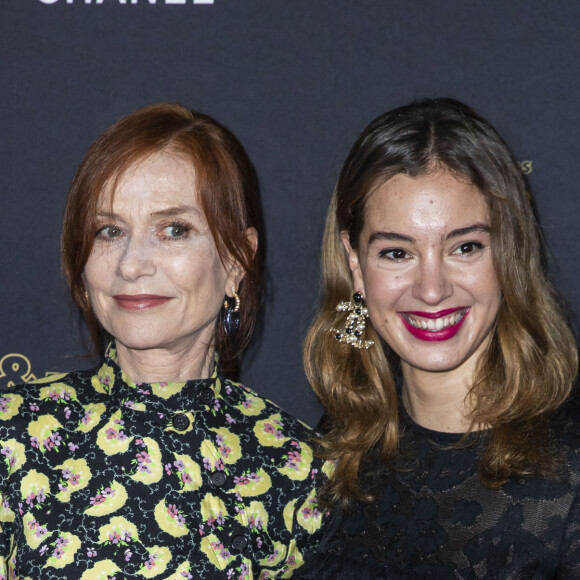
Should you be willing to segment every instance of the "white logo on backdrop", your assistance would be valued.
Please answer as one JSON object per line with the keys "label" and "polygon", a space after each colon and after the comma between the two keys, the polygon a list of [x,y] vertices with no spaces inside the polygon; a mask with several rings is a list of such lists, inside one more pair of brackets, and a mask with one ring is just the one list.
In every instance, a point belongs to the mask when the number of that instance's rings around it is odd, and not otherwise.
{"label": "white logo on backdrop", "polygon": [[[190,4],[205,5],[214,4],[214,0],[107,0],[107,4],[117,3],[123,5],[130,5],[143,4],[154,5],[158,4],[171,5],[183,5]],[[105,0],[40,0],[41,3],[51,5],[59,3],[62,4],[85,4],[89,5],[92,4],[101,5],[105,3]]]}

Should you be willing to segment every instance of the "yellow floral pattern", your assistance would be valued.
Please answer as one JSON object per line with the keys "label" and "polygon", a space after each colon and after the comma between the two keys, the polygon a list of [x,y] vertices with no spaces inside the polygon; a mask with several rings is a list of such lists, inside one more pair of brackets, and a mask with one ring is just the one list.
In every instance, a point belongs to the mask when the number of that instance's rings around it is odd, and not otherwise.
{"label": "yellow floral pattern", "polygon": [[65,502],[70,501],[71,494],[85,488],[88,484],[92,476],[90,469],[85,459],[69,459],[55,469],[61,470],[61,477],[59,485],[59,490],[56,496],[59,500]]}
{"label": "yellow floral pattern", "polygon": [[0,420],[5,420],[10,419],[16,415],[19,411],[20,406],[24,400],[20,395],[16,395],[8,393],[3,393],[0,397]]}
{"label": "yellow floral pattern", "polygon": [[85,513],[92,516],[104,516],[115,512],[125,504],[128,498],[128,495],[124,486],[115,481],[108,486],[101,486],[95,496],[90,499],[91,506],[85,510]]}
{"label": "yellow floral pattern", "polygon": [[313,436],[307,427],[249,389],[221,376],[218,365],[212,378],[181,383],[133,383],[116,364],[114,348],[109,348],[105,362],[97,369],[47,377],[25,386],[14,386],[0,398],[0,578],[29,580],[103,580],[156,579],[252,580],[290,577],[295,569],[316,550],[323,515],[316,502],[316,489],[321,484],[322,470],[307,442]]}

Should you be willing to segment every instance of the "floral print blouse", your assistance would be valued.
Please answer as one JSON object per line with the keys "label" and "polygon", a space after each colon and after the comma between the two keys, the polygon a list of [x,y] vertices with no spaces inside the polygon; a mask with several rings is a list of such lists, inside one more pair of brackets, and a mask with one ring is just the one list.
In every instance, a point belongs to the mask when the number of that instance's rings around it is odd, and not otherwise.
{"label": "floral print blouse", "polygon": [[0,393],[0,475],[2,502],[0,508],[0,579],[53,580],[122,580],[131,578],[188,579],[245,579],[288,578],[316,548],[322,515],[317,506],[315,492],[321,469],[307,442],[312,433],[306,426],[251,390],[222,377],[218,367],[210,379],[168,383],[134,384],[116,364],[114,347],[110,346],[104,363],[96,370],[50,376]]}

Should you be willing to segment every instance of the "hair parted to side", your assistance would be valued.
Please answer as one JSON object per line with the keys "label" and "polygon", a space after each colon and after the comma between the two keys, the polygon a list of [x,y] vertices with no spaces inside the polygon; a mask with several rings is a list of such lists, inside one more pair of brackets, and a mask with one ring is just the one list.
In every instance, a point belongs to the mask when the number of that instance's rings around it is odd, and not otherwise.
{"label": "hair parted to side", "polygon": [[370,123],[352,146],[339,176],[328,211],[322,249],[322,274],[323,296],[320,310],[312,324],[305,341],[304,358],[307,375],[327,414],[328,431],[317,443],[318,453],[325,459],[339,460],[326,490],[325,501],[346,503],[350,498],[371,499],[360,488],[358,476],[361,462],[371,451],[378,452],[384,463],[391,466],[399,450],[398,403],[395,379],[400,361],[369,323],[366,339],[375,339],[375,346],[368,350],[358,350],[336,341],[330,329],[339,325],[342,314],[335,311],[336,304],[353,294],[353,282],[340,232],[347,230],[352,248],[357,248],[364,222],[366,202],[375,189],[397,174],[418,177],[443,168],[472,183],[486,199],[490,213],[493,263],[503,296],[489,348],[481,358],[471,390],[471,431],[489,425],[491,433],[479,467],[480,480],[488,487],[498,488],[509,479],[532,473],[550,475],[558,467],[549,445],[550,416],[569,396],[577,373],[577,353],[575,342],[558,297],[546,276],[540,233],[519,167],[509,148],[491,124],[462,103],[449,99],[418,101],[386,113]]}
{"label": "hair parted to side", "polygon": [[[227,337],[220,319],[217,323],[214,344],[222,360],[233,362],[249,341],[255,324],[260,297],[263,270],[262,221],[257,176],[244,148],[233,134],[208,115],[192,111],[176,103],[160,103],[141,108],[122,118],[103,133],[90,147],[77,170],[70,187],[65,207],[61,240],[61,258],[63,270],[74,302],[83,313],[96,351],[102,354],[105,341],[108,337],[97,319],[86,296],[83,272],[93,246],[96,230],[96,208],[100,197],[107,188],[115,185],[128,169],[152,154],[163,152],[169,152],[191,161],[195,170],[196,190],[221,260],[225,265],[235,260],[245,272],[238,291],[240,299],[240,327],[235,337]],[[255,228],[258,235],[258,249],[256,253],[246,233],[247,228]]]}

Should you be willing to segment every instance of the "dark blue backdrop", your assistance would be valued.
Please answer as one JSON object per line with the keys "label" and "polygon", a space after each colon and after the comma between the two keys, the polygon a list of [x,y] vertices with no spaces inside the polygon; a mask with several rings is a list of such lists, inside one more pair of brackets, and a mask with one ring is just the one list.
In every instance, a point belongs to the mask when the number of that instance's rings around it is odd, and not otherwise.
{"label": "dark blue backdrop", "polygon": [[76,357],[83,352],[74,316],[61,276],[58,255],[60,222],[67,186],[87,147],[103,130],[122,115],[142,105],[161,100],[175,100],[215,116],[239,136],[256,165],[262,185],[270,277],[263,330],[253,344],[242,370],[242,379],[309,423],[316,423],[321,411],[310,393],[301,368],[301,342],[318,300],[318,251],[325,210],[339,167],[357,133],[377,114],[420,96],[453,96],[475,107],[498,127],[525,166],[552,255],[556,281],[575,310],[579,303],[577,161],[580,157],[580,87],[578,79],[580,3],[570,0],[555,3],[536,0],[219,0],[204,5],[196,0],[0,0],[0,109],[2,113],[0,148],[0,278],[1,284],[0,385],[29,372],[37,376],[90,364]]}

